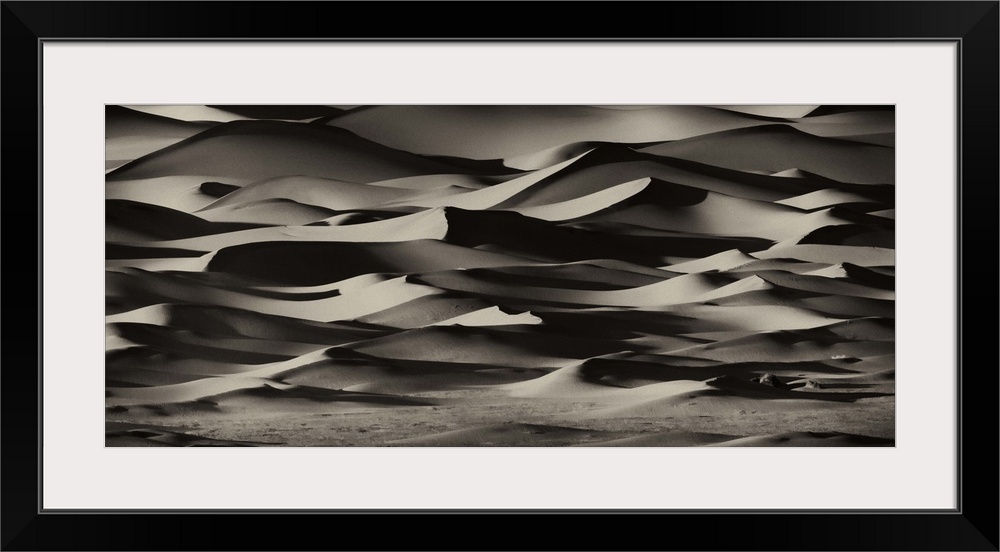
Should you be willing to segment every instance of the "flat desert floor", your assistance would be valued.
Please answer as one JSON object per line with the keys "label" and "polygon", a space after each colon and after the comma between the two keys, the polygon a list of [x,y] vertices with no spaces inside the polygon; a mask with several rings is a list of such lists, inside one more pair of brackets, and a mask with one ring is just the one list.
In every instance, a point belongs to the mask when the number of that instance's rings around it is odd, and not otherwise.
{"label": "flat desert floor", "polygon": [[894,112],[892,106],[376,106],[106,106],[106,446],[893,446],[895,435],[895,239]]}

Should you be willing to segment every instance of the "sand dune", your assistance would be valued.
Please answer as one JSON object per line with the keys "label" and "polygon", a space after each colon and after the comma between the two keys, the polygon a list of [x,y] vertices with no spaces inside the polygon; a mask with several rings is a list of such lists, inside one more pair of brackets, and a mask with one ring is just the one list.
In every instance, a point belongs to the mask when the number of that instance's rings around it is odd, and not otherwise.
{"label": "sand dune", "polygon": [[679,256],[691,257],[708,255],[735,248],[756,251],[768,248],[773,243],[763,238],[740,236],[719,236],[696,233],[673,232],[644,235],[615,232],[612,228],[594,230],[555,225],[517,213],[492,211],[484,212],[445,208],[449,229],[445,239],[451,243],[468,247],[492,246],[496,250],[517,256],[551,263],[606,259],[626,261],[649,266],[661,265],[666,257]]}
{"label": "sand dune", "polygon": [[[444,294],[441,290],[431,287],[407,282],[405,277],[398,277],[369,287],[357,292],[321,298],[290,301],[286,298],[263,296],[248,291],[206,287],[174,278],[150,278],[142,273],[130,273],[109,272],[106,279],[109,301],[118,303],[129,309],[161,302],[177,302],[246,309],[264,314],[281,316],[321,322],[340,320],[350,320],[387,309],[427,295]],[[119,303],[119,297],[125,300]]]}
{"label": "sand dune", "polygon": [[292,120],[313,120],[322,118],[339,116],[347,110],[335,106],[321,105],[208,105],[204,107],[234,114],[251,119]]}
{"label": "sand dune", "polygon": [[847,203],[861,203],[870,202],[870,198],[855,193],[851,193],[838,190],[825,189],[827,190],[820,190],[792,198],[777,201],[777,203],[799,208],[807,211],[835,205],[839,205]]}
{"label": "sand dune", "polygon": [[207,123],[186,121],[128,108],[123,106],[105,105],[105,139],[114,139],[128,137],[153,137],[185,139],[213,126]]}
{"label": "sand dune", "polygon": [[895,114],[893,109],[881,110],[844,111],[837,113],[832,112],[814,111],[804,118],[800,118],[793,126],[798,129],[815,135],[830,137],[855,136],[864,136],[894,134],[895,124]]}
{"label": "sand dune", "polygon": [[628,199],[643,191],[650,184],[651,180],[646,178],[620,184],[607,189],[578,198],[548,205],[509,209],[524,215],[549,221],[562,221],[580,218],[608,208]]}
{"label": "sand dune", "polygon": [[437,326],[403,331],[397,334],[350,345],[351,349],[378,357],[456,363],[484,363],[496,366],[529,367],[555,367],[575,358],[582,358],[619,351],[621,347],[618,343],[590,340],[584,341],[571,336],[507,332],[485,327]]}
{"label": "sand dune", "polygon": [[434,324],[438,326],[460,325],[461,326],[496,326],[529,324],[527,325],[541,324],[542,320],[529,312],[525,312],[513,314],[506,313],[498,307],[492,307],[457,316]]}
{"label": "sand dune", "polygon": [[378,206],[400,198],[414,194],[403,189],[359,184],[317,177],[299,176],[281,176],[249,184],[223,197],[206,207],[203,211],[213,210],[220,207],[256,201],[282,199],[338,211]]}
{"label": "sand dune", "polygon": [[443,289],[482,296],[565,304],[599,306],[640,307],[662,306],[714,300],[729,295],[766,287],[767,283],[754,276],[733,282],[722,281],[698,274],[683,275],[656,283],[629,289],[610,290],[564,289],[506,284],[483,280],[464,271],[420,275],[417,281]]}
{"label": "sand dune", "polygon": [[473,269],[467,269],[467,273],[501,282],[576,289],[626,289],[659,282],[677,275],[672,273],[621,261],[596,260],[553,264],[526,265]]}
{"label": "sand dune", "polygon": [[849,113],[882,112],[895,112],[895,106],[886,104],[880,105],[838,104],[820,105],[806,116],[809,117],[816,117],[834,114]]}
{"label": "sand dune", "polygon": [[200,335],[206,335],[250,338],[261,341],[272,339],[278,342],[288,342],[312,344],[335,345],[368,339],[385,334],[388,330],[369,325],[365,326],[333,322],[317,322],[295,318],[264,314],[254,311],[215,305],[175,304],[157,304],[127,312],[105,317],[106,324],[127,323],[153,325],[187,330]]}
{"label": "sand dune", "polygon": [[329,218],[337,214],[336,211],[297,202],[290,199],[268,199],[212,208],[211,205],[199,211],[198,216],[203,219],[215,222],[254,222],[258,224],[279,225],[284,226],[305,225]]}
{"label": "sand dune", "polygon": [[694,304],[672,309],[670,312],[684,315],[698,321],[698,324],[691,324],[692,330],[698,329],[704,331],[706,325],[714,331],[773,331],[783,329],[806,329],[824,326],[838,322],[841,318],[799,306],[789,306],[777,304],[739,305]]}
{"label": "sand dune", "polygon": [[791,168],[798,168],[842,182],[862,184],[893,183],[894,165],[894,151],[890,148],[861,144],[856,142],[819,137],[784,125],[769,125],[745,130],[727,131],[649,147],[639,151],[714,164],[738,170],[782,171]]}
{"label": "sand dune", "polygon": [[[117,181],[106,181],[105,190],[106,200],[126,200],[159,206],[188,213],[198,210],[210,204],[217,199],[216,195],[207,193],[204,186],[205,182],[213,182],[217,178],[208,176],[193,175],[191,176],[169,176],[139,179],[128,179]],[[238,187],[249,182],[249,179],[227,179],[228,184],[216,183],[209,186],[210,191],[218,185]]]}
{"label": "sand dune", "polygon": [[755,274],[759,271],[781,271],[793,274],[806,274],[817,271],[828,269],[832,266],[824,263],[808,262],[790,258],[775,258],[771,259],[755,259],[751,262],[719,271],[722,273],[737,276],[741,274]]}
{"label": "sand dune", "polygon": [[330,127],[268,121],[237,121],[214,127],[189,139],[139,159],[106,175],[109,181],[177,175],[202,175],[260,179],[299,175],[357,182],[366,182],[426,174],[459,172],[454,167],[374,143],[347,132]]}
{"label": "sand dune", "polygon": [[105,332],[106,446],[499,446],[503,447],[892,446],[895,436],[895,115],[893,106],[737,105],[718,106],[580,105],[510,106],[167,105],[105,107]]}
{"label": "sand dune", "polygon": [[[178,272],[199,273],[206,269],[212,253],[200,253],[196,251],[186,251],[183,256],[170,256],[170,248],[141,247],[118,244],[106,244],[106,253],[105,270],[113,270],[134,268],[150,272]],[[167,254],[161,254],[162,250],[167,250]],[[182,252],[186,250],[175,250]]]}
{"label": "sand dune", "polygon": [[261,340],[238,337],[229,337],[205,335],[181,329],[146,324],[117,322],[107,325],[107,328],[133,342],[148,344],[160,350],[225,362],[248,364],[262,364],[284,360],[321,348],[320,345],[273,340],[269,343],[262,343]]}
{"label": "sand dune", "polygon": [[[698,189],[749,199],[770,201],[796,195],[822,187],[845,186],[831,180],[813,177],[794,180],[728,169],[687,160],[644,153],[626,146],[604,144],[551,168],[560,170],[549,173],[549,169],[541,169],[530,174],[546,171],[546,177],[497,206],[501,208],[539,206],[573,199],[603,190],[612,185],[644,178],[650,178]],[[679,196],[676,201],[687,196]]]}
{"label": "sand dune", "polygon": [[442,292],[423,296],[376,311],[356,318],[357,321],[400,329],[414,329],[433,325],[452,320],[461,316],[484,311],[496,306],[488,300],[472,297],[466,297],[447,292]]}
{"label": "sand dune", "polygon": [[758,277],[769,283],[787,288],[800,290],[823,295],[843,295],[888,300],[894,299],[894,291],[836,279],[802,274],[797,275],[778,271],[763,271],[756,273]]}
{"label": "sand dune", "polygon": [[602,383],[595,377],[591,377],[583,368],[583,364],[576,364],[561,368],[542,377],[525,382],[516,383],[509,386],[511,396],[536,398],[540,397],[570,397],[574,398],[597,397],[606,397],[610,395],[619,395],[625,391],[623,388]]}
{"label": "sand dune", "polygon": [[106,168],[114,168],[174,144],[210,128],[211,124],[181,121],[119,106],[108,105],[105,109],[106,130],[105,143]]}
{"label": "sand dune", "polygon": [[221,123],[249,119],[243,116],[217,108],[203,105],[126,105],[125,108],[153,115],[174,119],[179,121]]}
{"label": "sand dune", "polygon": [[400,178],[374,182],[369,182],[368,185],[419,191],[433,190],[447,187],[454,188],[465,188],[469,190],[481,189],[519,177],[519,173],[491,175],[451,174],[435,174]]}
{"label": "sand dune", "polygon": [[[133,344],[129,347],[115,350],[108,349],[105,360],[107,373],[105,378],[140,383],[136,375],[143,380],[148,379],[153,372],[163,377],[182,376],[190,375],[200,379],[205,377],[247,373],[260,369],[262,365],[245,364],[205,359],[162,351],[155,347]],[[187,378],[182,378],[172,383],[190,380]],[[144,381],[140,381],[145,385],[150,385]]]}
{"label": "sand dune", "polygon": [[522,170],[536,171],[557,165],[575,158],[590,151],[612,145],[610,142],[586,141],[558,145],[541,150],[506,158],[503,162],[508,166]]}
{"label": "sand dune", "polygon": [[[695,189],[686,190],[676,185],[656,181],[605,212],[596,212],[587,217],[587,221],[626,223],[663,230],[721,236],[757,236],[776,241],[808,233],[822,227],[845,224],[851,224],[849,220],[835,216],[830,210],[805,214],[796,209],[776,204],[738,198],[712,192],[705,192],[679,204],[676,199],[696,194]],[[711,214],[721,212],[727,213],[727,217],[718,217]]]}
{"label": "sand dune", "polygon": [[782,118],[784,119],[805,117],[821,106],[815,105],[719,105],[710,107],[771,118]]}
{"label": "sand dune", "polygon": [[722,252],[707,257],[670,265],[665,268],[673,272],[679,272],[688,274],[708,272],[720,272],[735,269],[759,261],[756,258],[736,249]]}
{"label": "sand dune", "polygon": [[803,261],[830,264],[835,264],[844,262],[866,267],[891,266],[895,265],[895,254],[893,249],[884,247],[835,245],[791,244],[780,243],[768,249],[752,252],[752,256],[761,259],[791,258]]}
{"label": "sand dune", "polygon": [[[396,243],[307,242],[303,241],[251,243],[224,248],[218,251],[209,265],[209,270],[246,276],[292,285],[316,285],[374,272],[413,272],[462,268],[474,268],[532,263],[523,259],[434,240],[419,239]],[[318,263],[316,259],[329,259],[335,262]],[[349,262],[336,262],[337,259],[349,259]]]}
{"label": "sand dune", "polygon": [[744,362],[753,361],[760,362],[780,358],[782,362],[818,360],[840,357],[855,357],[859,358],[889,354],[894,351],[893,343],[881,341],[865,341],[857,342],[834,335],[818,333],[810,334],[802,330],[792,331],[783,330],[761,333],[746,337],[672,351],[670,353],[727,362]]}
{"label": "sand dune", "polygon": [[625,404],[646,400],[651,396],[659,396],[669,388],[670,392],[696,387],[691,381],[705,372],[699,368],[666,364],[662,358],[632,353],[616,353],[595,357],[566,365],[541,377],[504,386],[513,397],[533,397],[586,399]]}
{"label": "sand dune", "polygon": [[887,274],[874,269],[863,267],[844,262],[836,264],[823,269],[819,269],[804,273],[811,276],[821,276],[833,278],[846,278],[863,284],[888,290],[894,290],[894,274]]}
{"label": "sand dune", "polygon": [[[106,261],[112,262],[119,260],[137,260],[154,259],[158,260],[182,258],[186,259],[197,258],[199,261],[206,253],[202,251],[165,247],[161,248],[122,244],[120,243],[107,243],[105,249]],[[203,269],[203,266],[197,270]]]}
{"label": "sand dune", "polygon": [[895,306],[893,301],[870,299],[842,296],[820,296],[818,297],[809,297],[802,299],[803,307],[826,313],[834,316],[849,317],[877,316],[886,317],[891,317],[895,315]]}
{"label": "sand dune", "polygon": [[[445,238],[449,227],[443,210],[429,210],[408,215],[367,222],[331,226],[314,224],[248,229],[197,237],[148,242],[152,248],[176,248],[200,251],[216,251],[230,247],[269,242],[343,242],[362,243],[403,242],[415,240],[437,240]],[[310,213],[322,216],[324,211],[293,204],[293,210],[273,209],[274,204],[268,203],[249,210],[243,217],[224,216],[219,218],[244,218],[265,211],[259,218],[263,220],[281,216],[287,217],[296,216],[312,220]],[[200,218],[217,218],[209,211],[197,213]]]}
{"label": "sand dune", "polygon": [[193,401],[233,391],[276,385],[280,389],[290,387],[259,378],[239,377],[217,377],[207,378],[181,384],[159,386],[151,388],[112,388],[107,390],[110,395],[106,401],[109,406],[124,406],[138,404],[156,404]]}
{"label": "sand dune", "polygon": [[[503,159],[520,156],[582,140],[627,143],[637,143],[680,139],[712,132],[762,124],[759,120],[737,113],[698,106],[653,106],[639,110],[612,110],[581,106],[378,106],[367,110],[348,113],[328,123],[391,147],[424,154],[458,156],[476,159]],[[483,135],[494,136],[488,142],[474,139]]]}
{"label": "sand dune", "polygon": [[106,240],[110,242],[138,242],[174,240],[198,236],[231,232],[259,226],[259,224],[218,224],[178,211],[164,207],[125,200],[107,200],[105,204]]}
{"label": "sand dune", "polygon": [[439,197],[422,198],[416,197],[409,200],[405,203],[421,207],[455,207],[480,210],[490,208],[502,203],[558,173],[582,159],[588,152],[584,153],[564,161],[512,179],[490,187]]}
{"label": "sand dune", "polygon": [[701,413],[766,412],[786,412],[848,408],[851,403],[850,397],[842,393],[825,393],[820,400],[820,393],[810,393],[807,400],[802,398],[807,395],[727,376],[723,376],[700,382],[684,380],[651,385],[631,391],[636,397],[623,405],[609,407],[609,413],[623,416],[652,417]]}

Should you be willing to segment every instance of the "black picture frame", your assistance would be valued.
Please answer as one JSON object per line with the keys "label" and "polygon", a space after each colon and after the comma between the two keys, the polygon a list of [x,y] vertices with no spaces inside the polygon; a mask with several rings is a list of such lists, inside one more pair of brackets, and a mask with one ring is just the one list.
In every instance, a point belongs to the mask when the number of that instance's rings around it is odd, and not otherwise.
{"label": "black picture frame", "polygon": [[[542,11],[537,3],[476,3],[176,2],[2,2],[2,174],[6,253],[3,266],[2,423],[2,541],[2,550],[230,549],[234,550],[379,549],[494,549],[883,550],[998,550],[998,435],[997,304],[998,244],[998,85],[1000,41],[1000,1],[977,2],[676,2],[556,3]],[[314,40],[530,40],[589,41],[599,40],[788,41],[790,48],[800,41],[946,41],[958,43],[959,185],[958,329],[958,506],[955,510],[913,511],[403,511],[300,512],[170,511],[44,511],[40,507],[41,319],[41,92],[42,44],[47,41]],[[381,19],[389,11],[397,22],[421,22],[392,37]],[[384,529],[374,535],[350,526],[369,521]],[[573,10],[575,19],[553,20],[545,14]],[[38,231],[26,254],[24,228]]]}

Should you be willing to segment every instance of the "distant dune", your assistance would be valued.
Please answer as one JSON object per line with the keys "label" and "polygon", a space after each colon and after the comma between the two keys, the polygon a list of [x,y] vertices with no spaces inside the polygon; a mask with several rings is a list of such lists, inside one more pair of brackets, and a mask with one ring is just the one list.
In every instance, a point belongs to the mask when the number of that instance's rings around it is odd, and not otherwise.
{"label": "distant dune", "polygon": [[105,109],[106,130],[105,141],[105,169],[112,169],[186,139],[211,127],[211,123],[181,121],[119,106],[107,105]]}
{"label": "distant dune", "polygon": [[107,177],[110,181],[132,178],[149,178],[174,175],[199,175],[259,179],[298,175],[356,182],[366,182],[426,174],[460,172],[449,165],[375,143],[345,131],[331,127],[272,121],[235,121],[216,126],[177,144],[153,153],[109,173]]}
{"label": "distant dune", "polygon": [[842,182],[861,184],[894,184],[894,150],[890,148],[837,139],[816,136],[787,125],[768,125],[753,128],[719,132],[649,147],[639,151],[713,164],[729,168],[775,173],[794,168],[800,169]]}
{"label": "distant dune", "polygon": [[106,105],[105,109],[105,368],[106,446],[624,447],[881,447],[895,444],[895,114],[893,106],[809,105],[372,105]]}
{"label": "distant dune", "polygon": [[[528,154],[582,140],[630,143],[676,140],[713,132],[763,124],[760,120],[735,112],[699,106],[649,106],[642,109],[616,110],[582,106],[376,106],[369,109],[350,112],[328,123],[391,147],[424,154],[458,156],[476,159],[501,159]],[[475,139],[483,134],[495,137],[487,141]]]}

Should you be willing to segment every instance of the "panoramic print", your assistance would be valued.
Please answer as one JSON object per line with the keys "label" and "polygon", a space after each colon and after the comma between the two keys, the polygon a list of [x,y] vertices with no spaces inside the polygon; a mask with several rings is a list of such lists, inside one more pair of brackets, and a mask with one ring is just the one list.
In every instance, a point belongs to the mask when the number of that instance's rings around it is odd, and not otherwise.
{"label": "panoramic print", "polygon": [[895,444],[895,113],[892,105],[106,105],[105,110],[105,446],[476,447],[869,447]]}

